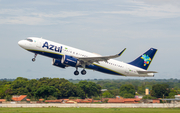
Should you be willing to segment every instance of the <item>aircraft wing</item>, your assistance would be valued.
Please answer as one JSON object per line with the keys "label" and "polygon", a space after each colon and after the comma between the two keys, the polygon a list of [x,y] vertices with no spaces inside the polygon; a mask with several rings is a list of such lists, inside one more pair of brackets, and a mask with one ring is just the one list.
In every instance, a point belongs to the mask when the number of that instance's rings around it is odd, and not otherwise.
{"label": "aircraft wing", "polygon": [[121,55],[126,49],[125,47],[124,51],[123,49],[119,54],[108,56],[93,57],[88,57],[78,58],[78,60],[82,63],[84,63],[88,65],[93,64],[91,63],[95,62],[99,63],[99,61],[103,61],[107,62],[107,60],[114,58],[116,58],[120,56],[121,56]]}

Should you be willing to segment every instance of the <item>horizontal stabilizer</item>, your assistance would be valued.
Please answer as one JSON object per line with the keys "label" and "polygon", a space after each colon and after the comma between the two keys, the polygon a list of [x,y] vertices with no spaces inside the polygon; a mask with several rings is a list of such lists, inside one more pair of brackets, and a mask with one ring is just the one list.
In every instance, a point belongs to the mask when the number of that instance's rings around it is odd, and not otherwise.
{"label": "horizontal stabilizer", "polygon": [[158,73],[155,71],[138,71],[137,70],[138,74],[143,74],[154,73]]}

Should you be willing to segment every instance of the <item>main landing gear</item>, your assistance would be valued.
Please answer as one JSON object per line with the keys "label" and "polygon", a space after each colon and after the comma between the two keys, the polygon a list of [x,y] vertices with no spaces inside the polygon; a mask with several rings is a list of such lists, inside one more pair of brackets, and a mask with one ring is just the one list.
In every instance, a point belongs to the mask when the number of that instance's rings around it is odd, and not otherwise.
{"label": "main landing gear", "polygon": [[[76,71],[74,71],[74,75],[77,75],[75,76],[79,75],[79,72],[77,66],[76,69]],[[86,74],[86,70],[84,68],[81,72],[82,75],[85,75]]]}
{"label": "main landing gear", "polygon": [[81,72],[82,75],[85,75],[86,74],[86,70],[84,68]]}
{"label": "main landing gear", "polygon": [[79,71],[76,70],[74,73],[74,75],[79,75]]}
{"label": "main landing gear", "polygon": [[37,53],[36,55],[35,53],[34,58],[32,58],[33,63],[36,59]]}

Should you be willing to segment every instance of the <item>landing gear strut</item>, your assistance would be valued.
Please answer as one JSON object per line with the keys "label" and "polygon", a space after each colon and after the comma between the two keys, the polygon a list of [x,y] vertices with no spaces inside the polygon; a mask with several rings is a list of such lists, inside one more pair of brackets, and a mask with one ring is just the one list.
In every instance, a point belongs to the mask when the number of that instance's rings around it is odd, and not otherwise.
{"label": "landing gear strut", "polygon": [[36,55],[35,53],[34,58],[32,58],[33,63],[36,59],[37,53]]}
{"label": "landing gear strut", "polygon": [[87,65],[84,63],[82,64],[83,70],[81,72],[82,75],[85,75],[86,73],[85,66]]}
{"label": "landing gear strut", "polygon": [[75,70],[74,75],[77,75],[75,76],[79,75],[78,67],[76,67],[76,72]]}

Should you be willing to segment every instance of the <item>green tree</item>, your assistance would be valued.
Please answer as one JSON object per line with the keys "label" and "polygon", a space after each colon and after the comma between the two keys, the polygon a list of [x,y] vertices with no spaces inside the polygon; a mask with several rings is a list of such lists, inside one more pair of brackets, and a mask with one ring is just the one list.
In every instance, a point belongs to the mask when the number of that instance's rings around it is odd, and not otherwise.
{"label": "green tree", "polygon": [[85,97],[84,98],[93,96],[97,96],[100,95],[101,91],[101,86],[96,84],[92,82],[82,81],[81,80],[78,84],[78,85],[83,91],[85,95]]}
{"label": "green tree", "polygon": [[114,97],[119,96],[119,89],[115,89],[113,90],[109,90],[109,91],[113,96]]}
{"label": "green tree", "polygon": [[77,85],[79,84],[75,84],[74,88],[73,89],[75,90],[75,94],[74,97],[85,98],[85,92]]}
{"label": "green tree", "polygon": [[134,98],[135,95],[134,95],[130,93],[125,93],[123,97],[126,98]]}
{"label": "green tree", "polygon": [[71,84],[68,80],[62,79],[60,81],[60,85],[59,83],[58,88],[61,93],[60,99],[61,98],[67,98],[72,96],[76,96],[77,92],[76,94],[76,87],[72,82]]}
{"label": "green tree", "polygon": [[150,96],[152,95],[145,95],[145,97],[144,95],[142,99],[158,99],[155,97]]}
{"label": "green tree", "polygon": [[80,81],[78,84],[79,87],[81,88],[85,95],[84,94],[85,97],[83,98],[86,98],[89,90],[88,82],[86,81]]}
{"label": "green tree", "polygon": [[58,94],[56,93],[58,92],[56,88],[53,86],[42,86],[36,91],[35,95],[37,96],[35,97],[47,99],[47,97],[51,96],[49,95],[56,97],[57,97]]}
{"label": "green tree", "polygon": [[6,101],[11,101],[12,97],[12,95],[6,95],[5,97]]}
{"label": "green tree", "polygon": [[169,92],[170,92],[169,89],[169,85],[167,84],[156,84],[152,86],[152,88],[151,93],[150,91],[151,96],[158,98],[163,98],[164,95],[164,97],[168,96]]}
{"label": "green tree", "polygon": [[143,86],[139,86],[137,92],[139,93],[137,94],[144,95],[145,93],[145,86],[141,85]]}
{"label": "green tree", "polygon": [[34,98],[35,97],[35,93],[39,87],[37,87],[38,81],[35,79],[31,79],[30,81],[29,79],[27,86],[26,84],[26,88],[28,93],[26,93],[28,99],[29,98]]}
{"label": "green tree", "polygon": [[170,89],[170,92],[167,98],[175,98],[175,95],[179,94],[177,92],[177,91],[172,89],[171,91]]}
{"label": "green tree", "polygon": [[51,96],[47,97],[47,100],[56,100],[57,98],[53,96],[49,95]]}
{"label": "green tree", "polygon": [[158,98],[160,98],[167,97],[170,91],[169,89],[169,85],[167,84],[156,84],[152,86],[152,88],[151,93],[150,91],[151,96]]}
{"label": "green tree", "polygon": [[26,94],[28,92],[26,88],[26,87],[28,83],[28,79],[26,78],[19,77],[13,81],[11,85],[11,87],[13,95],[19,95]]}
{"label": "green tree", "polygon": [[105,98],[113,98],[114,96],[108,91],[106,91],[101,95]]}
{"label": "green tree", "polygon": [[[132,95],[134,98],[135,94],[135,88],[132,86],[134,85],[128,84],[124,85],[123,84],[120,88],[120,96],[124,97],[125,96],[127,97],[125,98],[132,98]],[[128,96],[129,96],[130,97],[128,97]]]}
{"label": "green tree", "polygon": [[88,97],[95,96],[99,96],[101,93],[101,86],[96,84],[97,83],[92,82],[88,82],[88,86],[89,90],[88,93]]}
{"label": "green tree", "polygon": [[0,88],[0,98],[2,98],[2,99],[6,97],[8,95],[12,95],[12,91],[10,87],[12,86],[8,84],[3,84],[5,85],[1,85]]}

